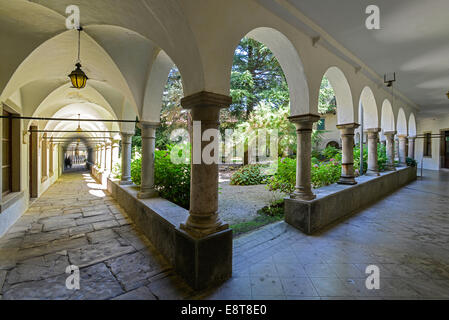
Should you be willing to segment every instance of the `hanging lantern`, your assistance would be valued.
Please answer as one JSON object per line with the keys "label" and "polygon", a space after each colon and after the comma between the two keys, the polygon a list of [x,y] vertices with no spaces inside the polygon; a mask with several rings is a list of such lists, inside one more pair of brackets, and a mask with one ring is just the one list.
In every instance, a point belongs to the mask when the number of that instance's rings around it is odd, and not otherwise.
{"label": "hanging lantern", "polygon": [[80,57],[80,46],[81,44],[80,37],[82,29],[81,26],[78,30],[79,34],[78,35],[78,59],[76,65],[76,69],[72,71],[69,77],[74,88],[81,89],[85,87],[87,82],[88,78],[81,68]]}
{"label": "hanging lantern", "polygon": [[78,128],[76,130],[77,133],[81,133],[83,131],[80,125],[80,114],[78,114],[78,121],[79,119],[78,124]]}
{"label": "hanging lantern", "polygon": [[78,63],[76,65],[77,68],[70,73],[69,77],[74,88],[81,89],[85,87],[87,82],[88,78],[85,73],[81,70],[81,65],[82,64]]}

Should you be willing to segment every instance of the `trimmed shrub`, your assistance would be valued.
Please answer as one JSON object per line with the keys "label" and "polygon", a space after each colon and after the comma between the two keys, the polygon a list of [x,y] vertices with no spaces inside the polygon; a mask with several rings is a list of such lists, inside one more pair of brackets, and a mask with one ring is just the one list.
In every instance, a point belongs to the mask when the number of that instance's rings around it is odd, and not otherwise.
{"label": "trimmed shrub", "polygon": [[[155,153],[154,175],[155,173],[155,186],[161,197],[162,197],[186,209],[189,209],[190,201],[190,164],[176,164],[172,162],[170,158],[171,146],[167,146],[168,150],[157,150]],[[135,158],[131,164],[131,180],[137,185],[141,185],[141,158]]]}
{"label": "trimmed shrub", "polygon": [[233,185],[257,185],[262,184],[266,182],[267,177],[263,174],[261,169],[262,165],[258,164],[251,164],[242,167],[232,174],[230,184]]}
{"label": "trimmed shrub", "polygon": [[407,167],[408,166],[413,167],[417,167],[417,161],[411,158],[407,157],[406,160]]}

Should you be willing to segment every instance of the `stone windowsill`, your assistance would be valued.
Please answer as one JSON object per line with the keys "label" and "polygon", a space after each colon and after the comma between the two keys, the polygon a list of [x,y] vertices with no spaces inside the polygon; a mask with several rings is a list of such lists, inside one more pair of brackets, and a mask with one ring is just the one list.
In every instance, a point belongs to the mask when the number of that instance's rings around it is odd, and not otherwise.
{"label": "stone windowsill", "polygon": [[2,198],[0,205],[0,213],[2,212],[14,204],[18,201],[23,198],[24,192],[25,191],[22,191],[18,192],[14,192],[10,193]]}

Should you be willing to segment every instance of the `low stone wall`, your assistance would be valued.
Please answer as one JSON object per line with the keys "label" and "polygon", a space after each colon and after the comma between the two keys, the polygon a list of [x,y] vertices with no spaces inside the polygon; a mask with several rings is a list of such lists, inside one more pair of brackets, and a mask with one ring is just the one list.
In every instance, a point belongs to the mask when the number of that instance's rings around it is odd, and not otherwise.
{"label": "low stone wall", "polygon": [[143,199],[137,199],[139,188],[134,185],[119,185],[118,181],[107,179],[107,190],[119,203],[142,232],[168,261],[179,275],[194,289],[202,289],[216,285],[228,279],[232,274],[232,231],[229,229],[201,239],[195,239],[179,228],[180,224],[185,222],[189,214],[187,210],[167,200],[161,198]]}
{"label": "low stone wall", "polygon": [[395,171],[381,173],[379,177],[371,176],[363,176],[356,179],[359,184],[353,185],[343,185],[335,184],[315,190],[317,198],[311,201],[304,201],[287,198],[285,200],[285,221],[291,225],[299,229],[307,234],[312,234],[322,229],[341,218],[353,214],[364,207],[379,200],[389,194],[416,179],[416,167],[400,167]]}
{"label": "low stone wall", "polygon": [[98,169],[96,166],[91,166],[90,170],[92,175],[96,181],[104,186],[106,186],[108,177],[109,176],[109,172],[107,173],[105,173],[99,170]]}

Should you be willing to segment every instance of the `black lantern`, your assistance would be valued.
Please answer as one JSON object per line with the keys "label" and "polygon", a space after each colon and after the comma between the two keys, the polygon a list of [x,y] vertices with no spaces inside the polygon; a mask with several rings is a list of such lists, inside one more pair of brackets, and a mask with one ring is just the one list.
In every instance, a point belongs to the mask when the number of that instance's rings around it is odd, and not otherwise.
{"label": "black lantern", "polygon": [[85,87],[87,82],[88,78],[81,68],[80,57],[80,37],[82,29],[81,27],[77,30],[79,31],[78,44],[78,60],[76,64],[76,69],[72,71],[69,77],[74,88],[81,89]]}

